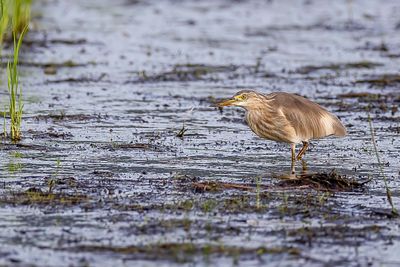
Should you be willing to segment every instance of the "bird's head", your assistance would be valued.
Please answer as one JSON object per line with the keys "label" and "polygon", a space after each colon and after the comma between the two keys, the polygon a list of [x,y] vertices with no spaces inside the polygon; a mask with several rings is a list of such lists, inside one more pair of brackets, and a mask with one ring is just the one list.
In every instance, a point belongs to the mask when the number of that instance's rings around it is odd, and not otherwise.
{"label": "bird's head", "polygon": [[217,105],[218,107],[231,106],[238,106],[242,107],[246,109],[253,107],[262,99],[263,95],[254,91],[250,90],[242,90],[237,93],[231,98],[218,103]]}

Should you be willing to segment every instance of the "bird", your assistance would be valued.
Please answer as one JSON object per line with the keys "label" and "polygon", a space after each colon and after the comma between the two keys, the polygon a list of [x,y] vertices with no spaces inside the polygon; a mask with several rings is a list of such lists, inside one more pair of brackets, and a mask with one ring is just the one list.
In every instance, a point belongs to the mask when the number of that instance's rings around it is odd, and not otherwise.
{"label": "bird", "polygon": [[[245,120],[252,131],[261,138],[290,144],[291,152],[291,166],[292,174],[295,174],[295,164],[296,160],[301,160],[309,146],[310,140],[323,138],[329,136],[333,136],[342,137],[347,135],[347,130],[338,117],[333,114],[318,104],[310,100],[299,95],[285,92],[274,92],[267,94],[262,93],[252,90],[243,90],[238,92],[231,98],[217,103],[217,107],[235,106],[240,107],[245,109]],[[302,143],[302,147],[296,157],[296,144]]]}

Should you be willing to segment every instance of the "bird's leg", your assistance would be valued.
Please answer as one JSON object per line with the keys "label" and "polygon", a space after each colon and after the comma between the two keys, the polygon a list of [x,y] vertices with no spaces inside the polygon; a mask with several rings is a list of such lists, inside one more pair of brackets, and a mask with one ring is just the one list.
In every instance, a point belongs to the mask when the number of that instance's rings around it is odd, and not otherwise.
{"label": "bird's leg", "polygon": [[301,143],[303,143],[303,147],[302,148],[299,152],[296,158],[297,160],[301,160],[303,155],[304,155],[306,151],[309,146],[309,143],[304,141]]}
{"label": "bird's leg", "polygon": [[293,143],[291,145],[291,173],[294,174],[295,174],[295,166],[296,156],[295,149],[296,145],[297,144]]}

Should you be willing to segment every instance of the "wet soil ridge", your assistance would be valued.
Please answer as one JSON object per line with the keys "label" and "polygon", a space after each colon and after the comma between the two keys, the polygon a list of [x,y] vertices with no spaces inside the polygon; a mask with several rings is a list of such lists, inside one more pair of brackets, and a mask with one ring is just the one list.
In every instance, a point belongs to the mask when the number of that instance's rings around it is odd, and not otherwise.
{"label": "wet soil ridge", "polygon": [[32,187],[34,188],[30,188],[24,192],[10,192],[6,195],[3,196],[0,200],[2,204],[21,205],[43,205],[56,206],[54,205],[67,206],[76,205],[88,201],[88,198],[84,195],[74,195],[66,193],[54,193],[50,191],[44,192],[39,188]]}
{"label": "wet soil ridge", "polygon": [[190,64],[183,65],[175,65],[172,70],[157,74],[149,74],[144,71],[137,74],[137,78],[128,82],[130,83],[159,82],[196,81],[205,80],[214,81],[221,80],[224,76],[226,79],[230,75],[234,75],[235,71],[239,69],[239,66],[230,65],[226,66],[220,65]]}
{"label": "wet soil ridge", "polygon": [[383,66],[383,65],[384,64],[367,61],[359,61],[361,62],[343,63],[331,64],[316,66],[310,65],[301,67],[296,70],[297,73],[304,74],[308,74],[321,70],[341,71],[351,69],[372,69],[376,67]]}
{"label": "wet soil ridge", "polygon": [[277,255],[281,254],[298,255],[301,253],[299,249],[291,247],[265,247],[247,248],[214,244],[177,243],[165,243],[161,244],[151,244],[144,246],[114,247],[110,246],[81,246],[69,248],[62,248],[64,249],[78,252],[113,253],[124,254],[137,259],[158,260],[171,260],[182,263],[196,261],[194,260],[199,257],[208,259],[206,258],[213,256],[226,256],[234,259],[242,257],[260,257],[264,255]]}
{"label": "wet soil ridge", "polygon": [[367,84],[371,86],[383,87],[390,86],[398,86],[400,83],[400,75],[397,73],[393,74],[390,74],[376,75],[372,77],[358,80],[355,81],[355,84]]}

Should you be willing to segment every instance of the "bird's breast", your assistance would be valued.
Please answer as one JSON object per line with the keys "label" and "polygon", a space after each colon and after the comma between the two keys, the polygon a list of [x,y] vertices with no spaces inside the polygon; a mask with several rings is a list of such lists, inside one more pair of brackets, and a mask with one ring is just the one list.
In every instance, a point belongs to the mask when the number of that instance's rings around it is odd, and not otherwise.
{"label": "bird's breast", "polygon": [[248,125],[255,134],[262,138],[276,141],[289,143],[298,142],[296,135],[292,128],[288,125],[286,120],[276,112],[268,112],[261,110],[255,110],[251,111],[246,111],[246,121]]}

